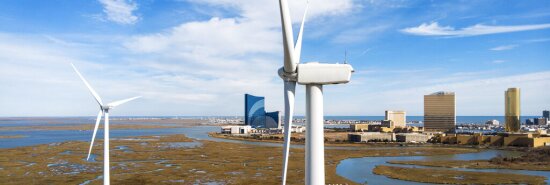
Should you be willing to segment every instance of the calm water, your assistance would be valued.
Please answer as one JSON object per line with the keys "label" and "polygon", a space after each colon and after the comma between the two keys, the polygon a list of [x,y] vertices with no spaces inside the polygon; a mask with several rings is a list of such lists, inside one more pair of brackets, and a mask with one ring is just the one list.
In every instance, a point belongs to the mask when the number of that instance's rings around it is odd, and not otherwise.
{"label": "calm water", "polygon": [[[336,170],[337,174],[358,183],[364,183],[380,185],[392,185],[399,184],[408,185],[427,184],[425,183],[420,183],[391,179],[384,176],[372,174],[372,170],[378,165],[385,165],[407,167],[424,168],[445,169],[449,168],[428,167],[412,165],[395,165],[386,163],[387,161],[398,160],[467,160],[486,160],[498,155],[511,156],[516,156],[520,153],[511,151],[493,150],[488,150],[480,153],[474,153],[450,155],[426,156],[416,156],[394,157],[373,157],[353,158],[345,159],[339,163]],[[548,171],[509,170],[505,169],[476,169],[455,168],[452,170],[455,170],[485,172],[493,172],[508,173],[532,175],[544,176],[548,178],[546,182],[550,184],[550,172]]]}
{"label": "calm water", "polygon": [[[493,150],[489,150],[484,152],[478,153],[432,156],[387,157],[372,157],[354,158],[346,159],[340,162],[337,167],[337,174],[358,183],[380,184],[383,185],[403,184],[407,185],[424,184],[386,178],[383,176],[372,174],[372,169],[377,165],[386,164],[386,161],[395,160],[466,160],[489,159],[498,155],[517,155],[517,153],[507,151]],[[0,148],[9,148],[42,144],[54,143],[68,141],[89,141],[92,134],[92,130],[74,131],[67,131],[25,130],[27,131],[0,131],[0,135],[24,135],[27,137],[12,139],[0,139]],[[224,139],[212,138],[207,135],[208,132],[215,132],[219,131],[220,127],[212,126],[201,126],[197,127],[185,128],[124,130],[111,130],[111,138],[134,136],[157,135],[180,134],[185,134],[189,137],[199,140],[207,140],[248,144],[275,147],[281,147],[280,143],[272,143],[228,140]],[[4,120],[0,119],[0,126],[36,126],[56,124],[62,125],[93,123],[93,118],[70,118],[42,120]],[[550,179],[550,172],[518,170],[512,170],[490,169],[483,170],[469,169],[459,169],[457,170],[474,171],[515,173],[544,176]],[[495,119],[487,117],[468,118],[474,120],[478,120]],[[400,149],[400,147],[374,147],[373,149],[383,148]],[[103,138],[103,133],[100,129],[97,138]],[[334,149],[346,149],[346,147],[326,147]],[[292,145],[292,147],[300,148],[304,145]],[[412,167],[412,165],[393,165],[400,166]],[[194,147],[185,145],[174,147]],[[343,119],[348,119],[351,117],[340,117]],[[374,116],[369,118],[377,119],[379,118]],[[413,166],[419,168],[425,168],[427,167]],[[364,119],[357,117],[352,117],[358,119]]]}
{"label": "calm water", "polygon": [[[0,148],[9,148],[42,144],[54,143],[68,141],[90,141],[93,133],[93,130],[86,130],[82,131],[74,130],[63,130],[59,131],[41,130],[31,130],[27,131],[0,131],[0,135],[24,135],[24,138],[0,139]],[[121,137],[136,136],[160,135],[177,134],[188,134],[198,136],[197,139],[200,137],[208,137],[206,133],[220,130],[216,127],[204,127],[199,130],[195,129],[185,128],[155,129],[125,130],[111,130],[110,134],[111,138]],[[96,138],[101,139],[103,138],[103,130],[99,129]],[[196,132],[196,134],[192,133]]]}

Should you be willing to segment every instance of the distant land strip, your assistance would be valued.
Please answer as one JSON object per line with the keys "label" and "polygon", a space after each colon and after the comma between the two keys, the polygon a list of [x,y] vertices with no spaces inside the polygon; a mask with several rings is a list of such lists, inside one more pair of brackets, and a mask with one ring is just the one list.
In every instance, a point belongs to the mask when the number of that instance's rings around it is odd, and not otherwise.
{"label": "distant land strip", "polygon": [[27,136],[24,135],[0,135],[0,139],[7,139],[22,138]]}
{"label": "distant land strip", "polygon": [[[4,127],[0,127],[0,130],[4,131],[17,130],[93,130],[95,125],[91,124],[82,124],[80,125],[74,125],[52,126],[16,126]],[[183,128],[188,127],[190,126],[178,125],[155,125],[133,124],[112,124],[114,125],[110,125],[110,129],[151,129],[174,128]],[[103,128],[103,124],[98,127]]]}

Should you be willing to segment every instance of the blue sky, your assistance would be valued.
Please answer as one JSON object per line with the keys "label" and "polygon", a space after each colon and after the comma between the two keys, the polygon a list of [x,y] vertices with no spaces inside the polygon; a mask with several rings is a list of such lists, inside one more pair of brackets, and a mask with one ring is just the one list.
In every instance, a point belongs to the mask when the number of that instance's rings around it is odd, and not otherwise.
{"label": "blue sky", "polygon": [[[89,116],[97,113],[95,102],[68,64],[74,63],[106,102],[139,95],[144,97],[114,110],[114,115],[243,115],[244,92],[265,97],[267,111],[283,110],[282,82],[275,71],[282,66],[282,42],[277,0],[154,0],[44,1],[24,0],[19,1],[4,1],[0,3],[0,86],[0,116]],[[405,110],[410,115],[423,115],[423,95],[438,91],[456,91],[457,115],[503,115],[504,91],[509,87],[520,87],[522,91],[522,115],[539,115],[543,109],[550,109],[550,97],[547,89],[550,85],[550,1],[502,1],[498,0],[462,1],[310,0],[310,12],[306,21],[302,62],[342,62],[347,50],[349,62],[356,68],[350,84],[325,87],[325,115],[382,115],[385,110]],[[305,0],[289,0],[294,26],[297,31],[305,6]],[[304,87],[298,86],[296,109],[298,115],[304,115]]]}

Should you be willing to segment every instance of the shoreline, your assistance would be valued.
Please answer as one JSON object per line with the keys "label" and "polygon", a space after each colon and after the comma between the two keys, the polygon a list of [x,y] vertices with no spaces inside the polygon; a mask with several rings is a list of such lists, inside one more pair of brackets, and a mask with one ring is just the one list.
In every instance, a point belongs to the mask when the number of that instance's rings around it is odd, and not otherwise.
{"label": "shoreline", "polygon": [[494,164],[487,160],[446,160],[442,161],[388,161],[389,164],[414,165],[420,166],[437,167],[442,167],[451,169],[454,168],[482,169],[503,169],[518,170],[541,171],[550,171],[550,162],[532,164],[534,163],[512,163]]}
{"label": "shoreline", "polygon": [[[477,145],[464,145],[452,144],[430,143],[403,143],[395,142],[361,143],[339,142],[335,142],[325,141],[325,146],[334,147],[356,147],[360,148],[377,147],[435,147],[456,148],[479,149],[503,150],[510,151],[519,151],[524,152],[529,148],[519,147],[497,147]],[[284,140],[268,139],[257,139],[245,137],[236,136],[232,136],[228,134],[222,134],[215,132],[209,132],[208,135],[215,138],[226,139],[238,141],[260,142],[271,143],[278,143],[282,144]],[[292,140],[290,145],[305,145],[305,141],[298,141]]]}

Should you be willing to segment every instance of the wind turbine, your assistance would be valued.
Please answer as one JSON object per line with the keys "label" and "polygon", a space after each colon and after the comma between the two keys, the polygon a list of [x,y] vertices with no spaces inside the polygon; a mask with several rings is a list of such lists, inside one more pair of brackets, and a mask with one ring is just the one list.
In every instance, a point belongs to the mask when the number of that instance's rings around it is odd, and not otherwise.
{"label": "wind turbine", "polygon": [[306,134],[305,157],[305,183],[308,185],[325,185],[324,146],[324,132],[323,101],[323,85],[349,83],[353,69],[350,64],[339,64],[309,63],[301,64],[299,63],[301,52],[304,23],[309,5],[309,0],[304,15],[295,46],[288,4],[288,0],[279,0],[282,26],[284,53],[284,66],[278,70],[279,76],[283,79],[284,83],[285,118],[284,135],[282,185],[286,184],[289,151],[292,119],[294,109],[295,91],[296,83],[306,86]]}
{"label": "wind turbine", "polygon": [[81,74],[71,62],[72,67],[87,87],[96,101],[99,105],[100,110],[97,116],[94,130],[87,158],[89,160],[91,152],[93,145],[102,115],[106,116],[105,117],[104,124],[104,173],[103,177],[104,181],[104,185],[110,185],[110,177],[109,144],[109,110],[117,106],[133,100],[142,97],[138,96],[130,98],[109,103],[104,105],[100,97],[87,81]]}

